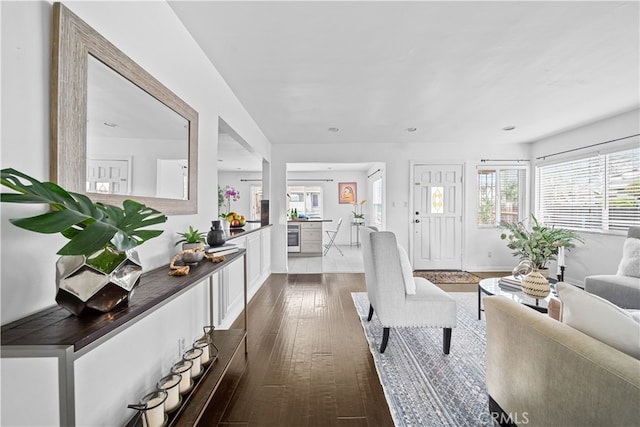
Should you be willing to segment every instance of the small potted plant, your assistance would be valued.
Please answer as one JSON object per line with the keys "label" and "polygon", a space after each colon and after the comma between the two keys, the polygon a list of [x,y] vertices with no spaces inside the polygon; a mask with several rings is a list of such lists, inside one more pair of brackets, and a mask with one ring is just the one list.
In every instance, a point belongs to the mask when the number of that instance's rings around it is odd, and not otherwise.
{"label": "small potted plant", "polygon": [[39,204],[49,205],[50,210],[40,215],[26,218],[10,219],[10,223],[27,230],[47,234],[60,233],[69,240],[57,253],[60,257],[56,264],[57,303],[75,315],[80,315],[88,309],[107,312],[128,301],[129,295],[137,284],[142,273],[142,267],[135,248],[148,240],[158,236],[164,231],[145,229],[149,226],[166,222],[167,217],[158,211],[132,200],[124,200],[122,208],[98,202],[94,203],[85,194],[68,192],[53,182],[41,182],[14,169],[2,169],[0,183],[14,191],[1,194],[1,202]]}
{"label": "small potted plant", "polygon": [[178,240],[175,245],[182,243],[182,249],[187,250],[202,247],[204,247],[206,240],[206,233],[195,229],[190,225],[188,232],[176,233],[182,237],[182,239]]}
{"label": "small potted plant", "polygon": [[188,232],[176,233],[182,237],[182,239],[178,240],[175,245],[182,243],[182,247],[181,260],[187,264],[196,264],[204,258],[204,248],[206,240],[206,233],[195,229],[190,224]]}

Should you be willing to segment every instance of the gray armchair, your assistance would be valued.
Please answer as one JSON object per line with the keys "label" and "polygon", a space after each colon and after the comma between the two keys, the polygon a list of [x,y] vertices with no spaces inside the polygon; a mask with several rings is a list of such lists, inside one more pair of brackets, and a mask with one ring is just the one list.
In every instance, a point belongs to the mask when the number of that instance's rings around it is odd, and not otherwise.
{"label": "gray armchair", "polygon": [[[452,328],[456,326],[456,301],[448,294],[427,280],[412,275],[412,270],[406,252],[398,247],[396,236],[392,232],[376,231],[364,226],[362,244],[366,286],[370,304],[369,321],[375,312],[383,326],[383,337],[380,349],[381,354],[385,351],[389,338],[390,328],[405,327],[432,327],[443,328],[443,353],[449,355]],[[411,293],[407,293],[407,283],[413,276],[413,283],[409,285]],[[415,282],[415,294],[411,288]]]}
{"label": "gray armchair", "polygon": [[[623,308],[630,309],[640,309],[640,277],[636,277],[628,275],[623,275],[621,269],[626,262],[635,264],[637,270],[640,265],[640,261],[633,259],[623,260],[617,274],[601,275],[594,275],[585,277],[584,283],[586,291],[599,296]],[[640,227],[635,226],[629,228],[627,235],[627,239],[640,239]]]}

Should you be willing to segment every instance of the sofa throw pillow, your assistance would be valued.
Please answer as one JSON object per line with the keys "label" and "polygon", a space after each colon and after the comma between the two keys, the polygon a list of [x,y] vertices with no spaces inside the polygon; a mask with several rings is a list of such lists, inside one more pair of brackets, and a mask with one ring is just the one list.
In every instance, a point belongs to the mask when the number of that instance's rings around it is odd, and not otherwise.
{"label": "sofa throw pillow", "polygon": [[398,250],[400,261],[401,270],[406,290],[405,289],[406,294],[411,295],[416,295],[416,287],[415,280],[413,274],[413,269],[410,263],[408,255],[406,251],[402,246],[398,244]]}
{"label": "sofa throw pillow", "polygon": [[623,247],[623,256],[618,267],[617,275],[630,276],[640,278],[640,239],[630,237],[625,239]]}
{"label": "sofa throw pillow", "polygon": [[640,323],[636,322],[629,313],[610,302],[598,296],[589,293],[575,286],[561,282],[556,284],[558,295],[562,303],[562,321],[573,328],[578,330],[631,356],[640,359]]}

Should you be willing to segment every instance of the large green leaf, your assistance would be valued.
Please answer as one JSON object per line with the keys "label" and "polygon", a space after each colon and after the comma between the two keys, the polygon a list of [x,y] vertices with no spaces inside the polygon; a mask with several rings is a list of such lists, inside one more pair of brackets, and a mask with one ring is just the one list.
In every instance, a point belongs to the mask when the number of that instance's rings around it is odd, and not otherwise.
{"label": "large green leaf", "polygon": [[61,187],[51,182],[41,182],[25,174],[13,169],[2,169],[0,179],[2,185],[12,189],[17,193],[2,193],[0,201],[14,203],[35,203],[48,204],[52,210],[44,214],[32,217],[10,220],[14,225],[32,231],[43,233],[59,233],[71,240],[57,253],[63,255],[89,255],[110,244],[120,251],[125,251],[161,234],[163,230],[139,230],[145,227],[166,222],[167,217],[158,211],[132,200],[125,200],[122,208],[106,204],[92,202],[86,195],[68,192]]}

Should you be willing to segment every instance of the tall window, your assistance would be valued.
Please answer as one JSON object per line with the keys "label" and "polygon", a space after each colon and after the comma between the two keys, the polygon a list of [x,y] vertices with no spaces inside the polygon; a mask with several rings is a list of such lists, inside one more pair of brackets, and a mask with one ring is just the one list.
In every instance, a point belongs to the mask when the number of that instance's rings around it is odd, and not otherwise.
{"label": "tall window", "polygon": [[510,167],[480,167],[478,171],[478,207],[477,222],[479,226],[495,226],[505,222],[517,222],[525,217],[526,173],[526,168]]}
{"label": "tall window", "polygon": [[309,218],[322,218],[323,211],[322,208],[322,186],[288,186],[288,210],[296,209],[299,215],[301,214]]}
{"label": "tall window", "polygon": [[604,155],[595,155],[580,159],[536,167],[536,211],[539,219],[546,224],[581,230],[625,230],[632,225],[640,225],[640,148],[634,148]]}
{"label": "tall window", "polygon": [[380,227],[382,226],[383,198],[383,181],[381,177],[372,182],[372,207],[373,209],[371,215],[372,215],[371,224]]}

